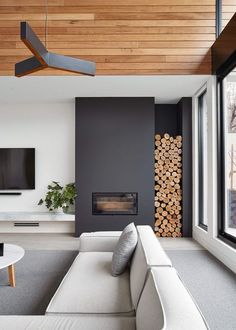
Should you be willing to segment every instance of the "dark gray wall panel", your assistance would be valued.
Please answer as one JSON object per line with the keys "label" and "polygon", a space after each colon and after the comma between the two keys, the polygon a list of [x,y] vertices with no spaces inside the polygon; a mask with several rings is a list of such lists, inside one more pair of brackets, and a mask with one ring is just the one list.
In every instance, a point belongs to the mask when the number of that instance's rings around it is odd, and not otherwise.
{"label": "dark gray wall panel", "polygon": [[175,136],[182,133],[178,131],[178,105],[176,104],[158,104],[156,105],[155,106],[155,130],[156,134],[160,134],[163,135],[168,132],[171,136]]}
{"label": "dark gray wall panel", "polygon": [[[150,224],[153,228],[154,222],[154,119],[154,98],[122,98],[76,98],[76,183],[78,191],[78,196],[76,202],[76,236],[85,231],[108,230],[120,230],[127,224],[132,221],[138,224]],[[98,215],[92,215],[92,192],[138,192],[138,215],[124,215],[120,216]]]}
{"label": "dark gray wall panel", "polygon": [[183,236],[188,237],[192,237],[192,224],[193,218],[192,214],[193,210],[193,192],[192,185],[193,187],[192,170],[192,98],[186,97],[182,98],[178,104],[179,110],[179,114],[178,129],[181,133],[183,138],[182,145],[182,181],[183,199],[182,204],[183,226]]}

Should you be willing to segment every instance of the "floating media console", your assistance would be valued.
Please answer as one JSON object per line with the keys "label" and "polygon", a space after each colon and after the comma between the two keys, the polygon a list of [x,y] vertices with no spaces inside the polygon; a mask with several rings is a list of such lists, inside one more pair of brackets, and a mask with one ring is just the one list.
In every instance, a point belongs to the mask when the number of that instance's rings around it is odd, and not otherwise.
{"label": "floating media console", "polygon": [[75,215],[70,214],[66,214],[62,212],[24,212],[20,211],[22,212],[0,212],[0,222],[49,222],[54,221],[58,222],[58,221],[62,222],[73,221],[75,220]]}
{"label": "floating media console", "polygon": [[122,193],[114,193],[108,192],[110,193],[92,193],[92,214],[95,215],[137,215],[138,213],[138,194],[136,193],[126,193],[128,192]]}

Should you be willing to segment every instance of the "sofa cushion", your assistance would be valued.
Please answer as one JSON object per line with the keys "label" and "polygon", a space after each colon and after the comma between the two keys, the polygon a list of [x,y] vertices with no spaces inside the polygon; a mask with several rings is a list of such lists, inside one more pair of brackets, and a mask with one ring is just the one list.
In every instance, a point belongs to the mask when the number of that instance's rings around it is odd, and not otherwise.
{"label": "sofa cushion", "polygon": [[125,227],[114,250],[114,251],[112,259],[112,275],[115,276],[122,274],[127,267],[137,244],[137,231],[134,225],[134,223],[131,223]]}
{"label": "sofa cushion", "polygon": [[132,301],[136,309],[138,302],[139,298],[145,282],[146,276],[148,269],[152,266],[173,266],[169,258],[164,251],[150,226],[137,226],[138,238],[138,243],[132,260],[130,272],[130,285],[131,291]]}
{"label": "sofa cushion", "polygon": [[82,316],[64,317],[60,316],[0,316],[0,330],[11,330],[15,329],[20,330],[82,330],[135,330],[135,318],[131,317],[118,317],[90,316],[91,317]]}
{"label": "sofa cushion", "polygon": [[80,245],[79,250],[82,252],[113,252],[121,234],[121,232],[119,231],[108,231],[106,232],[97,232],[85,233],[81,234],[80,239],[79,237]]}
{"label": "sofa cushion", "polygon": [[52,314],[78,314],[82,313],[87,314],[95,313],[112,314],[129,313],[134,314],[133,307],[131,301],[129,278],[129,270],[126,270],[120,277],[113,277],[111,274],[111,268],[112,252],[81,252],[78,255],[64,279],[56,292],[49,305],[46,312]]}
{"label": "sofa cushion", "polygon": [[175,269],[171,267],[153,267],[151,269],[139,302],[136,315],[136,326],[137,330],[144,330],[142,329],[155,330],[167,329],[176,330],[206,330],[208,328],[201,314],[189,293],[188,292],[179,278]]}

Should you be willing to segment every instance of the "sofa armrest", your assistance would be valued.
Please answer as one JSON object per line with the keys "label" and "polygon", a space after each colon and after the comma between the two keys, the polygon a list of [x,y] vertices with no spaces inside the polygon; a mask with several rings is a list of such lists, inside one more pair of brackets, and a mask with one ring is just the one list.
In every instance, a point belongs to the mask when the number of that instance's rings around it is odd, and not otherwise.
{"label": "sofa armrest", "polygon": [[80,241],[79,251],[82,252],[113,252],[121,234],[121,232],[119,231],[112,232],[108,231],[109,232],[99,232],[85,233],[81,234],[80,239],[79,237]]}
{"label": "sofa armrest", "polygon": [[181,329],[182,330],[209,330],[208,326],[198,307],[185,287],[179,277],[176,271],[173,267],[160,266],[158,267],[152,267],[147,278],[146,282],[139,301],[136,313],[136,330],[151,329],[164,330],[168,329],[175,330]]}

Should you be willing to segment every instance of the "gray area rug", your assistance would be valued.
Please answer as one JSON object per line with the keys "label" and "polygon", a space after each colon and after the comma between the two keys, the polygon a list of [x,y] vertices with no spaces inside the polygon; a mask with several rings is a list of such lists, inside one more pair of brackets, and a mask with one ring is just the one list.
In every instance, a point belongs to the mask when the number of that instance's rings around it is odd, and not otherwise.
{"label": "gray area rug", "polygon": [[31,315],[44,314],[50,300],[72,263],[78,252],[74,251],[54,251],[46,250],[38,251],[33,251],[26,251],[25,256],[19,262],[15,264],[16,286],[15,288],[9,287],[8,276],[7,269],[0,269],[0,315]]}
{"label": "gray area rug", "polygon": [[197,303],[211,330],[236,330],[236,275],[227,268],[209,253],[205,250],[189,251],[166,251],[173,263],[185,285],[188,289]]}

